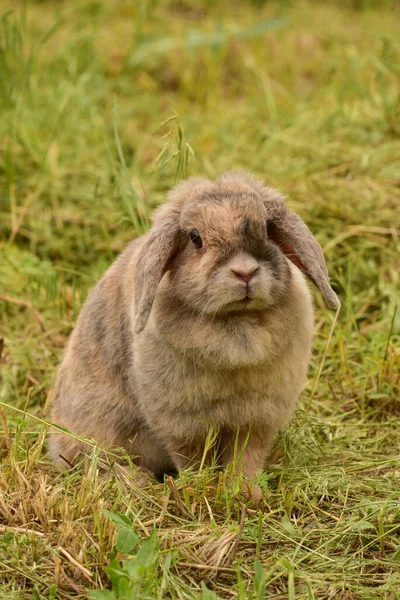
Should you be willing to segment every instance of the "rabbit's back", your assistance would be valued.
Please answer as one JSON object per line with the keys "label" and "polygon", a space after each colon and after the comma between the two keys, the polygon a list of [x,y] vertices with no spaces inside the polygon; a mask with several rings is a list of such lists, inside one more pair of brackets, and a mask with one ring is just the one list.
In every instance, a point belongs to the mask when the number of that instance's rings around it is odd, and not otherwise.
{"label": "rabbit's back", "polygon": [[[81,436],[92,437],[108,446],[118,445],[127,448],[128,440],[134,438],[138,431],[147,427],[136,401],[135,384],[133,377],[133,337],[129,311],[129,275],[134,266],[134,255],[142,240],[138,240],[130,244],[90,293],[80,313],[77,324],[69,340],[65,354],[57,375],[52,402],[52,420]],[[73,438],[56,433],[50,437],[50,451],[56,462],[60,462],[60,457],[72,460],[80,446]]]}

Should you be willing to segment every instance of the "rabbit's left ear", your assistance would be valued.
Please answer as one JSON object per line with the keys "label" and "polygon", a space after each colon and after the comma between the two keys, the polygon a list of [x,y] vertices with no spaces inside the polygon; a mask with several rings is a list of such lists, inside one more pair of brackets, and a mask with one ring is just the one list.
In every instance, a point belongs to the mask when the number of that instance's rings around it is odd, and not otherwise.
{"label": "rabbit's left ear", "polygon": [[157,290],[158,285],[164,274],[168,269],[176,255],[179,249],[180,228],[179,221],[179,214],[172,212],[159,218],[147,236],[137,258],[134,277],[135,319],[135,333],[140,333],[144,328],[148,320]]}
{"label": "rabbit's left ear", "polygon": [[321,247],[308,228],[299,216],[288,210],[281,200],[276,198],[266,203],[269,216],[267,223],[267,237],[277,244],[281,250],[320,290],[329,308],[337,310],[340,306],[340,300],[330,285],[328,272]]}

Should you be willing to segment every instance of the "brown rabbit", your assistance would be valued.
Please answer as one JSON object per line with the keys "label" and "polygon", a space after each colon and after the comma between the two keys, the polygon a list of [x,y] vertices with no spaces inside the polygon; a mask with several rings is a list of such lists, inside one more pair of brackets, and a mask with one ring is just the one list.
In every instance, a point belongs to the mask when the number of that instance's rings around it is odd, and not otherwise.
{"label": "brown rabbit", "polygon": [[[219,460],[224,466],[234,459],[235,438],[244,449],[237,467],[250,479],[263,466],[274,437],[291,415],[305,380],[310,355],[313,320],[312,300],[302,272],[317,285],[330,308],[338,308],[339,300],[330,286],[327,270],[321,248],[302,220],[286,208],[279,193],[242,171],[223,174],[214,182],[200,178],[192,178],[178,185],[169,195],[169,201],[156,212],[153,226],[148,234],[132,242],[91,292],[81,312],[58,373],[53,400],[53,421],[82,436],[94,438],[108,447],[120,446],[136,457],[137,463],[157,476],[200,460],[210,424],[219,431]],[[68,435],[55,433],[50,438],[51,454],[57,463],[68,465],[84,450],[84,446]],[[260,499],[260,489],[253,488],[254,500]]]}

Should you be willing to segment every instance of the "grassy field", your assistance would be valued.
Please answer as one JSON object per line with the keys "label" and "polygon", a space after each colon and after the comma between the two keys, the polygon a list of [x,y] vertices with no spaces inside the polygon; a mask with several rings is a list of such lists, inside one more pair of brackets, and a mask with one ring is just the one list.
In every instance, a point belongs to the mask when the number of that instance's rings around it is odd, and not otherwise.
{"label": "grassy field", "polygon": [[[361,0],[328,2],[172,0],[0,1],[0,183],[0,427],[3,431],[0,472],[0,599],[127,599],[194,598],[388,600],[400,599],[400,306],[400,153],[400,7],[396,3]],[[152,211],[176,180],[188,174],[216,175],[235,166],[249,169],[288,195],[288,204],[302,216],[322,244],[333,281],[343,306],[324,364],[322,360],[334,315],[325,309],[319,293],[315,293],[316,319],[313,358],[308,381],[294,419],[278,440],[269,468],[258,478],[265,495],[259,511],[246,507],[235,489],[226,488],[223,474],[206,469],[137,490],[128,471],[108,460],[104,471],[96,448],[90,461],[68,474],[58,474],[46,456],[46,424],[56,368],[82,303],[90,289],[128,241],[148,228]]]}

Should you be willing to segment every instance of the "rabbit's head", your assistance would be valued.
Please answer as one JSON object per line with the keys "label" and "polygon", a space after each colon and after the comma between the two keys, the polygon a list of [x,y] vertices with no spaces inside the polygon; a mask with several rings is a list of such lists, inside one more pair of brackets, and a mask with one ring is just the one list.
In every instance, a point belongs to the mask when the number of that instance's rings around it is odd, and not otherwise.
{"label": "rabbit's head", "polygon": [[213,316],[266,309],[283,301],[290,282],[291,272],[287,259],[293,262],[321,291],[329,307],[336,308],[341,304],[330,285],[326,265],[320,246],[301,219],[285,207],[282,196],[271,187],[266,187],[250,175],[239,172],[223,174],[214,182],[199,178],[192,178],[178,185],[170,194],[169,201],[156,213],[153,226],[137,257],[135,279],[136,333],[141,332],[146,325],[159,283],[166,271],[171,271],[167,293],[191,310]]}

